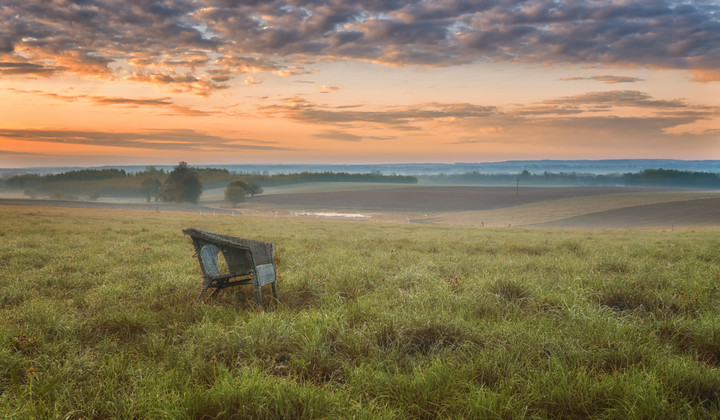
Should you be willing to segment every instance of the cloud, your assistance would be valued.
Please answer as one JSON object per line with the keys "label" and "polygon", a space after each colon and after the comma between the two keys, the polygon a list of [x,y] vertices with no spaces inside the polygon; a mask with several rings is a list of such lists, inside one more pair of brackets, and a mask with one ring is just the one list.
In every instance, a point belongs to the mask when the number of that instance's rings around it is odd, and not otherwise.
{"label": "cloud", "polygon": [[315,134],[313,137],[321,139],[334,140],[338,141],[351,142],[358,142],[363,140],[363,137],[361,136],[335,130],[328,131],[321,133]]}
{"label": "cloud", "polygon": [[68,130],[12,129],[0,129],[0,138],[6,138],[15,140],[67,144],[101,146],[158,150],[187,151],[222,151],[263,150],[291,150],[283,147],[276,146],[274,142],[237,138],[229,138],[207,134],[191,130],[180,129],[176,130],[133,132],[112,132]]}
{"label": "cloud", "polygon": [[[467,144],[518,145],[532,144],[532,151],[540,153],[559,152],[575,146],[585,150],[598,150],[605,147],[623,151],[627,147],[644,147],[648,152],[661,143],[668,148],[687,143],[687,147],[717,147],[717,132],[693,125],[720,116],[720,107],[689,103],[682,99],[657,99],[644,92],[629,90],[617,90],[554,98],[534,103],[496,107],[465,103],[426,103],[376,109],[358,105],[351,105],[340,107],[317,104],[300,97],[286,98],[274,104],[260,108],[261,112],[277,117],[285,117],[297,122],[315,126],[322,130],[312,137],[334,141],[357,142],[375,138],[354,134],[358,130],[380,129],[400,138],[398,131],[412,131],[412,136],[423,136],[426,128],[432,128],[434,140],[450,145]],[[542,143],[547,143],[549,148],[543,152]]]}
{"label": "cloud", "polygon": [[248,77],[246,77],[243,83],[244,84],[247,86],[261,84],[262,82],[262,80],[260,80],[254,77],[250,76]]}
{"label": "cloud", "polygon": [[172,72],[156,72],[151,74],[141,74],[135,73],[126,78],[129,80],[166,86],[176,93],[185,92],[193,93],[200,96],[208,96],[217,90],[229,88],[229,84],[219,83],[214,80],[217,76],[207,78],[200,78],[190,73],[180,74],[176,74]]}
{"label": "cloud", "polygon": [[720,81],[720,70],[697,69],[690,72],[693,74],[692,81],[699,82],[705,82]]}
{"label": "cloud", "polygon": [[448,144],[474,144],[492,147],[514,145],[522,150],[553,155],[572,148],[577,154],[585,150],[591,153],[602,150],[621,150],[628,155],[646,156],[668,150],[717,150],[718,140],[717,130],[704,130],[702,122],[720,116],[720,107],[689,103],[683,99],[665,100],[655,99],[643,91],[621,91],[596,92],[545,100],[538,103],[514,106],[499,110],[497,117],[479,121],[473,136],[462,135]]}
{"label": "cloud", "polygon": [[0,157],[6,157],[10,158],[17,157],[44,157],[49,155],[47,153],[37,152],[16,151],[8,150],[4,150],[0,149]]}
{"label": "cloud", "polygon": [[603,75],[600,76],[582,77],[561,78],[558,80],[565,81],[570,81],[589,80],[598,81],[609,84],[629,83],[633,83],[645,80],[640,78],[634,77],[623,76]]}
{"label": "cloud", "polygon": [[[287,0],[250,1],[220,0],[172,0],[149,2],[103,0],[38,2],[25,0],[4,0],[0,14],[0,76],[52,76],[66,73],[157,84],[175,91],[206,95],[228,87],[233,79],[262,72],[284,75],[306,74],[309,62],[337,59],[365,60],[388,65],[448,66],[474,62],[496,62],[604,66],[636,66],[688,70],[698,82],[720,81],[720,12],[714,0],[681,1],[671,0],[608,2],[585,0],[562,2],[547,0],[523,0],[514,2],[441,0],[420,2],[357,0],[299,2]],[[628,83],[640,80],[611,76],[591,78],[606,83]]]}
{"label": "cloud", "polygon": [[604,106],[624,106],[644,108],[687,108],[688,104],[681,100],[656,100],[646,93],[632,90],[616,90],[618,91],[595,92],[591,92],[579,95],[543,101],[546,104],[573,105],[579,106],[583,105]]}
{"label": "cloud", "polygon": [[11,88],[7,88],[7,90],[20,94],[38,95],[53,99],[60,100],[67,102],[76,102],[82,100],[88,100],[98,105],[113,106],[122,106],[134,108],[143,107],[147,107],[154,108],[160,111],[165,115],[202,116],[206,116],[214,114],[214,112],[204,111],[189,107],[175,104],[170,97],[152,98],[135,98],[113,97],[81,94],[75,95],[67,95],[49,92],[35,90],[31,91]]}
{"label": "cloud", "polygon": [[41,64],[37,64],[24,62],[0,62],[0,75],[24,75],[48,77],[62,70],[62,68],[51,66],[46,66]]}
{"label": "cloud", "polygon": [[339,89],[339,87],[325,85],[321,85],[319,89],[321,93],[329,93],[340,90]]}
{"label": "cloud", "polygon": [[[273,117],[282,116],[301,123],[323,126],[333,126],[361,128],[373,127],[403,130],[420,130],[430,124],[449,126],[476,127],[505,127],[502,132],[511,132],[513,125],[519,124],[545,122],[550,120],[571,122],[586,121],[590,123],[606,117],[610,121],[645,121],[642,119],[666,119],[669,127],[717,117],[720,113],[720,107],[691,104],[681,99],[667,100],[654,98],[645,92],[630,90],[611,91],[594,92],[545,100],[537,103],[502,107],[486,106],[467,103],[428,103],[371,109],[359,105],[329,106],[313,103],[301,97],[286,98],[274,104],[260,107],[258,111]],[[315,137],[341,139],[355,142],[361,138],[338,131],[332,130]],[[621,109],[632,109],[645,115],[637,119],[617,117],[622,114]]]}
{"label": "cloud", "polygon": [[388,107],[381,110],[363,110],[358,106],[327,107],[315,104],[299,97],[285,98],[282,103],[260,107],[260,111],[270,116],[282,115],[295,121],[313,124],[328,125],[357,125],[372,124],[382,126],[390,126],[396,129],[409,130],[415,130],[419,129],[418,125],[430,121],[476,118],[484,118],[495,114],[497,108],[490,106],[485,106],[462,103],[445,104],[441,103],[430,103],[400,107]]}
{"label": "cloud", "polygon": [[135,108],[140,107],[154,107],[162,110],[165,115],[201,116],[206,116],[214,114],[214,112],[203,111],[194,108],[175,104],[169,97],[157,98],[128,98],[116,97],[94,96],[87,96],[87,98],[100,105],[115,105],[126,106]]}
{"label": "cloud", "polygon": [[394,137],[382,136],[371,136],[365,135],[361,136],[342,131],[336,130],[331,130],[320,133],[314,134],[313,137],[320,139],[332,140],[336,141],[349,142],[359,142],[365,140],[386,140],[391,139]]}
{"label": "cloud", "polygon": [[[618,90],[619,91],[595,92],[546,100],[539,103],[519,106],[504,110],[506,117],[517,117],[510,122],[502,123],[506,131],[514,131],[516,135],[534,136],[533,132],[556,133],[559,139],[570,137],[570,134],[602,143],[612,142],[616,138],[621,143],[617,147],[622,148],[622,141],[631,142],[640,137],[650,141],[654,136],[658,138],[678,138],[679,134],[688,134],[691,124],[715,118],[720,114],[720,107],[695,104],[689,103],[682,99],[666,100],[655,99],[646,93],[638,91]],[[710,135],[699,128],[694,128],[695,134]]]}

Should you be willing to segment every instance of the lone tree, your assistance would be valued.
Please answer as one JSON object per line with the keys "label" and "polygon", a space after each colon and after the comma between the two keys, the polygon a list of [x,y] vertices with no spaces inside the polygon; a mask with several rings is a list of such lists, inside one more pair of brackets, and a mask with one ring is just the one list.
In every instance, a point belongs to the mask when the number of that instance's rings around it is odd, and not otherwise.
{"label": "lone tree", "polygon": [[202,192],[202,185],[196,170],[189,167],[186,162],[181,161],[168,176],[163,188],[160,192],[159,196],[163,201],[172,202],[186,202],[197,203],[198,199]]}
{"label": "lone tree", "polygon": [[259,185],[248,181],[246,192],[252,196],[253,198],[256,194],[260,194],[263,192],[263,188]]}
{"label": "lone tree", "polygon": [[249,188],[248,184],[241,180],[237,180],[228,184],[225,190],[225,200],[233,205],[233,209],[239,203],[245,201],[248,191],[247,189]]}
{"label": "lone tree", "polygon": [[240,202],[244,202],[249,194],[252,197],[257,194],[261,194],[263,191],[262,187],[254,183],[241,180],[235,180],[228,184],[225,191],[225,201],[231,203],[234,208]]}

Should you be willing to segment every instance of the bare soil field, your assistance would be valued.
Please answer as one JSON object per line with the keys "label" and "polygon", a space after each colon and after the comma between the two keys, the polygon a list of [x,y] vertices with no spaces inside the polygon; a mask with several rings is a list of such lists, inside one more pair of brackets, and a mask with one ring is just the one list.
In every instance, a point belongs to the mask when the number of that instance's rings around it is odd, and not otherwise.
{"label": "bare soil field", "polygon": [[720,191],[644,188],[570,187],[546,188],[540,187],[521,188],[507,187],[430,187],[395,188],[391,190],[312,192],[301,194],[281,194],[256,197],[255,203],[278,208],[316,209],[318,214],[329,209],[351,211],[370,211],[371,221],[406,222],[433,224],[508,227],[606,228],[664,228],[698,226],[720,226]]}
{"label": "bare soil field", "polygon": [[[648,189],[627,193],[599,195],[545,201],[490,210],[433,213],[426,222],[447,225],[506,226],[540,226],[544,223],[551,223],[586,215],[619,209],[626,209],[625,213],[603,222],[598,219],[586,218],[573,224],[576,227],[594,228],[609,227],[636,227],[649,224],[646,222],[638,223],[639,219],[631,214],[636,211],[642,215],[641,219],[652,220],[655,208],[641,208],[645,206],[666,203],[672,208],[673,203],[678,203],[677,211],[681,214],[681,203],[693,200],[712,199],[720,197],[720,192],[696,190],[667,190]],[[716,226],[720,222],[713,214],[713,201],[704,202],[706,209],[695,207],[702,214],[695,216],[683,217],[687,223],[694,220],[693,226]],[[680,222],[681,216],[677,216],[669,223],[661,222],[669,218],[655,218],[654,225],[663,227],[682,226]]]}
{"label": "bare soil field", "polygon": [[720,226],[720,198],[714,198],[653,204],[621,208],[582,215],[555,221],[533,225],[538,227],[561,228],[582,228],[586,227],[599,228],[656,228],[702,226]]}
{"label": "bare soil field", "polygon": [[637,189],[606,187],[591,188],[583,187],[553,188],[525,187],[517,189],[513,187],[432,186],[431,186],[377,190],[297,193],[262,195],[254,198],[256,203],[287,207],[325,209],[329,208],[342,209],[382,210],[428,212],[448,212],[495,209],[553,200],[618,193],[639,192],[643,190]]}

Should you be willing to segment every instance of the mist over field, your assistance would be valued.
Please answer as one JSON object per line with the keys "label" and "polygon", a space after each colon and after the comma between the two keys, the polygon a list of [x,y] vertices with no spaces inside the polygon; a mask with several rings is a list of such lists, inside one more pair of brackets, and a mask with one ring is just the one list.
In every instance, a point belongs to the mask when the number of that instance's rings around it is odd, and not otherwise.
{"label": "mist over field", "polygon": [[[163,167],[88,168],[57,172],[35,168],[36,173],[15,174],[5,178],[0,193],[2,204],[34,204],[84,207],[173,211],[301,217],[322,216],[348,219],[350,214],[360,214],[355,220],[478,226],[525,226],[605,228],[662,228],[679,226],[714,226],[720,224],[720,207],[717,202],[720,185],[720,173],[716,173],[719,161],[624,160],[620,161],[523,161],[488,164],[428,164],[348,166],[232,166],[232,171],[226,167],[192,166],[184,162],[167,170]],[[672,168],[706,168],[701,172],[679,169],[647,168],[660,165]],[[643,168],[638,172],[603,172]],[[570,169],[583,171],[563,172]]]}

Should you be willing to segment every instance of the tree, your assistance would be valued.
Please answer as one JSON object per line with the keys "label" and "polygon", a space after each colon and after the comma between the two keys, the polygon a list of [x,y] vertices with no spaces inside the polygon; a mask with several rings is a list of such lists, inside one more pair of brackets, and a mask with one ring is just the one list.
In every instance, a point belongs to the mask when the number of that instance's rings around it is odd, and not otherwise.
{"label": "tree", "polygon": [[196,170],[189,168],[186,162],[181,161],[168,176],[163,188],[160,192],[159,196],[163,201],[174,202],[186,202],[197,203],[198,199],[202,192],[202,185]]}
{"label": "tree", "polygon": [[251,197],[253,197],[257,194],[261,194],[263,192],[263,188],[259,185],[255,183],[249,182],[247,183],[246,183],[248,187],[246,190],[247,193],[251,195]]}
{"label": "tree", "polygon": [[240,202],[246,201],[247,192],[248,184],[240,180],[236,180],[228,184],[225,190],[225,200],[233,205],[233,209]]}
{"label": "tree", "polygon": [[136,173],[136,176],[147,176],[153,178],[162,178],[165,174],[164,168],[159,170],[154,166],[150,165],[151,166],[146,166],[145,170],[140,172]]}
{"label": "tree", "polygon": [[159,192],[162,187],[162,183],[158,179],[152,178],[147,178],[142,182],[141,187],[141,191],[143,195],[146,198],[147,202],[150,202],[152,198],[156,198]]}

